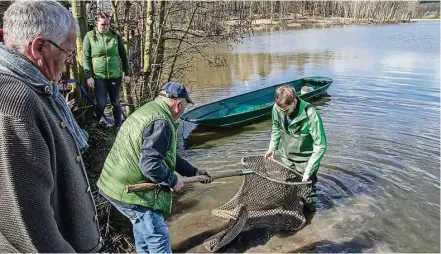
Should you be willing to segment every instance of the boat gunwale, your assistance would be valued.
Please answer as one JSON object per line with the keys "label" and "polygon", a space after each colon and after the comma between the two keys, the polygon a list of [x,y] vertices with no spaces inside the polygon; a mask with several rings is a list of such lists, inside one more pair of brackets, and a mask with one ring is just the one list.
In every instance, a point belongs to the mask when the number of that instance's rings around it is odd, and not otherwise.
{"label": "boat gunwale", "polygon": [[[248,111],[244,112],[240,112],[236,114],[232,114],[225,116],[221,117],[207,118],[200,120],[187,119],[185,120],[193,123],[197,123],[209,126],[218,127],[228,127],[233,126],[244,123],[245,122],[252,121],[257,118],[261,117],[265,115],[270,115],[271,111],[267,113],[257,116],[250,118],[248,118],[243,121],[238,121],[228,124],[215,126],[204,123],[206,121],[211,121],[224,118],[227,117],[236,117],[241,115],[242,114],[246,114],[254,111]],[[313,96],[306,98],[309,99],[315,98],[327,92],[326,88],[322,91],[321,91]],[[262,110],[273,106],[273,103],[271,106],[263,107],[262,107],[257,110]],[[331,82],[320,88],[321,89],[327,86],[328,87],[333,83]]]}
{"label": "boat gunwale", "polygon": [[[316,91],[325,87],[329,87],[333,82],[331,78],[323,76],[311,76],[295,80],[274,85],[267,87],[255,90],[237,95],[223,99],[199,106],[188,111],[184,113],[184,115],[180,118],[183,120],[191,122],[196,123],[203,121],[218,119],[226,117],[226,116],[221,117],[205,118],[193,118],[193,119],[186,117],[184,117],[185,115],[194,111],[200,108],[208,106],[214,104],[233,99],[242,96],[267,89],[269,90],[281,85],[287,84],[293,82],[308,79],[312,79],[325,78],[326,80],[326,84],[325,84],[315,91]],[[228,117],[232,116],[236,116],[242,114],[248,113],[253,111],[247,111],[245,112],[240,112],[236,114],[233,114],[227,115]],[[320,95],[326,91],[326,89],[322,90],[324,91],[318,93],[311,97],[308,97],[308,99],[313,98],[319,95]],[[208,115],[213,113],[214,112],[219,111],[217,110],[207,114]],[[262,107],[257,110],[260,110],[265,108],[267,107]],[[318,83],[324,83],[319,81],[314,81]],[[223,109],[218,109],[221,110]]]}

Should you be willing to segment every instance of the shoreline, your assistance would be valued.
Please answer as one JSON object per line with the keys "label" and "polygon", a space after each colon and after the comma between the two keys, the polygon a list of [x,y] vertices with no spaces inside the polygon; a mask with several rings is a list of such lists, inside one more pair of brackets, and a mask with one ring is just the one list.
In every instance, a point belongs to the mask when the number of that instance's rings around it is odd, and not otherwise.
{"label": "shoreline", "polygon": [[[270,19],[256,19],[252,21],[252,29],[256,31],[263,30],[270,28],[298,28],[323,27],[327,27],[337,25],[358,25],[381,24],[389,24],[412,23],[422,21],[440,21],[440,19],[415,19],[403,20],[385,21],[370,19],[359,19],[336,17],[321,17],[307,16],[309,17],[304,17],[288,18],[272,20]],[[236,24],[237,20],[231,20],[226,22],[227,25],[232,25]]]}

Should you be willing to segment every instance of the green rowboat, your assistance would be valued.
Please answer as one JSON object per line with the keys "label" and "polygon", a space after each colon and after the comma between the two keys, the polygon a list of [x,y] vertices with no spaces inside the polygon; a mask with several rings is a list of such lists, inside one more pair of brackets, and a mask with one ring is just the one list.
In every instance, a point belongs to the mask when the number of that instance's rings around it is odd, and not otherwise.
{"label": "green rowboat", "polygon": [[[280,84],[242,94],[232,97],[207,104],[197,107],[186,112],[181,118],[182,120],[212,127],[223,127],[225,128],[248,124],[257,120],[270,116],[273,108],[275,91]],[[307,101],[325,94],[328,88],[333,81],[330,77],[314,76],[300,79],[285,83],[294,87],[300,98]],[[301,95],[300,91],[303,86],[307,86],[314,89],[306,94]]]}

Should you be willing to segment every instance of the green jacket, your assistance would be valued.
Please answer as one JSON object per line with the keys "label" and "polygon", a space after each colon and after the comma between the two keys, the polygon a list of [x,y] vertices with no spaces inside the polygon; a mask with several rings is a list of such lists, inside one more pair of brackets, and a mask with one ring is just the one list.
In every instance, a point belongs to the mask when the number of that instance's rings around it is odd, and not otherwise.
{"label": "green jacket", "polygon": [[99,33],[95,29],[86,33],[83,43],[83,66],[86,77],[88,78],[92,77],[102,79],[118,78],[123,76],[123,71],[125,75],[130,76],[129,71],[129,66],[127,56],[122,38],[115,32],[111,30],[104,34]]}
{"label": "green jacket", "polygon": [[298,107],[297,115],[291,117],[292,121],[289,125],[285,115],[274,105],[272,113],[272,132],[269,150],[278,150],[279,146],[282,148],[281,159],[284,164],[295,169],[301,173],[308,172],[309,176],[317,173],[321,161],[325,153],[327,146],[326,136],[321,118],[314,107],[310,106],[308,102],[304,101],[297,97],[299,103]]}
{"label": "green jacket", "polygon": [[99,189],[107,196],[122,203],[138,205],[146,207],[166,213],[171,213],[172,194],[169,188],[162,188],[143,192],[125,193],[123,188],[127,185],[149,182],[152,181],[144,176],[141,171],[138,164],[142,148],[144,129],[154,121],[161,119],[168,120],[172,129],[172,141],[170,146],[164,159],[164,163],[171,172],[175,172],[176,163],[177,125],[172,117],[167,105],[162,99],[159,98],[146,104],[137,110],[125,121],[120,130],[109,154],[105,161],[103,169],[97,184]]}

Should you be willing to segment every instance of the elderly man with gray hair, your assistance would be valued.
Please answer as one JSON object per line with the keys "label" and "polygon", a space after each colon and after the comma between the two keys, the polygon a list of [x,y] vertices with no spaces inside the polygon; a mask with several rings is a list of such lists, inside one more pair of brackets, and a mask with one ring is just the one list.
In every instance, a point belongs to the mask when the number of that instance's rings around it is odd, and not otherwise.
{"label": "elderly man with gray hair", "polygon": [[5,45],[0,45],[0,252],[96,252],[100,250],[102,243],[93,199],[81,155],[81,150],[87,148],[87,138],[76,122],[63,97],[59,92],[56,85],[62,71],[75,57],[76,41],[78,26],[70,12],[55,1],[15,1],[4,14],[4,35]]}

